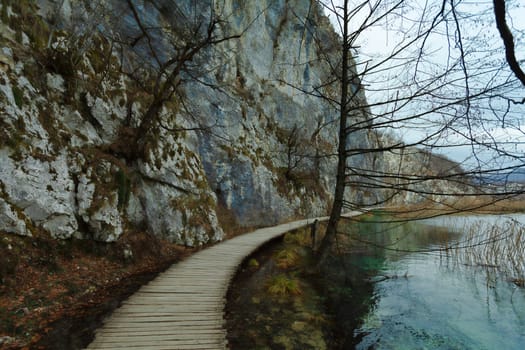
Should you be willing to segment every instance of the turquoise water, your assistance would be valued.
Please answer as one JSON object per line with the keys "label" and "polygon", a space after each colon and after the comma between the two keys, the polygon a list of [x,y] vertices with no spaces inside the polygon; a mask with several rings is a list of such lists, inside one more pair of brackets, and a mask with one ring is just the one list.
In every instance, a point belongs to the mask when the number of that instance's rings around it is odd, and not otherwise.
{"label": "turquoise water", "polygon": [[462,233],[457,230],[459,219],[446,219],[450,221],[434,221],[425,223],[395,224],[365,223],[355,224],[348,228],[349,234],[359,242],[353,240],[352,247],[344,257],[344,265],[353,267],[345,271],[356,270],[361,274],[361,280],[354,275],[348,283],[353,291],[353,301],[361,283],[369,287],[362,290],[369,295],[360,295],[359,304],[365,304],[366,308],[358,317],[357,327],[352,328],[353,334],[345,334],[349,339],[347,346],[351,345],[357,349],[525,349],[525,289],[517,286],[509,280],[509,276],[493,266],[465,265],[458,255],[436,250],[463,240]]}

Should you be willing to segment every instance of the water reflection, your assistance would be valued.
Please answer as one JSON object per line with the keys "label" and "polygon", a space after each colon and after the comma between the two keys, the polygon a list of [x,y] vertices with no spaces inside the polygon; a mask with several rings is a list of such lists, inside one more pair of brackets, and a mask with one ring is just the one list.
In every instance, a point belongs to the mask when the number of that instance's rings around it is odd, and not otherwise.
{"label": "water reflection", "polygon": [[[348,238],[339,240],[341,254],[333,259],[331,272],[327,276],[331,299],[337,306],[337,318],[343,329],[340,335],[345,339],[341,348],[379,349],[521,349],[525,341],[525,292],[510,281],[501,270],[488,264],[465,264],[465,259],[457,257],[460,250],[452,249],[456,243],[464,241],[464,232],[458,229],[458,222],[453,219],[434,220],[426,223],[381,223],[375,217],[346,227]],[[358,319],[348,319],[355,315]],[[497,220],[490,216],[489,221]],[[337,271],[336,266],[344,267]]]}

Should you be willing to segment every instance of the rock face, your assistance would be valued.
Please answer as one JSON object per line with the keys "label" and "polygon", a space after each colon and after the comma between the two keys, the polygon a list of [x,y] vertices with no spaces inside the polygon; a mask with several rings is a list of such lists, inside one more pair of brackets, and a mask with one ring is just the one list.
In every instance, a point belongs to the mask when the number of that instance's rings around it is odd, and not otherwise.
{"label": "rock face", "polygon": [[[126,230],[145,228],[179,243],[191,246],[221,240],[229,226],[271,225],[299,216],[321,215],[327,212],[334,184],[335,159],[321,155],[334,154],[337,138],[336,111],[324,100],[300,92],[321,84],[330,77],[331,68],[324,58],[335,54],[336,35],[320,9],[308,1],[241,0],[205,1],[134,1],[141,20],[153,29],[167,23],[181,31],[188,29],[179,23],[184,17],[207,23],[211,13],[219,13],[223,19],[218,29],[220,35],[241,35],[202,50],[189,64],[194,67],[177,77],[181,82],[175,92],[159,109],[157,123],[144,138],[147,146],[140,156],[131,157],[125,151],[134,147],[125,133],[140,124],[152,102],[151,84],[155,75],[138,82],[130,72],[131,68],[155,70],[170,58],[170,37],[163,32],[153,32],[149,41],[143,40],[133,13],[123,1],[112,0],[87,2],[73,6],[70,1],[39,0],[36,6],[12,5],[2,10],[0,42],[0,230],[27,236],[43,230],[57,238],[74,237],[114,242]],[[125,55],[114,39],[137,39]],[[369,142],[364,133],[349,141],[357,144]],[[365,157],[353,159],[357,164],[369,162]],[[178,46],[189,38],[176,39]]]}

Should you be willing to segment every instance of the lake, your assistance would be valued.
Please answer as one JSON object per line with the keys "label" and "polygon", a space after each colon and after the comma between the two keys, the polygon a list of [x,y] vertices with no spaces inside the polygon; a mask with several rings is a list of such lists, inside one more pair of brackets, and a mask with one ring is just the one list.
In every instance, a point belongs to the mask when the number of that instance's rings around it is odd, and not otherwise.
{"label": "lake", "polygon": [[519,215],[504,218],[500,216],[469,216],[445,217],[422,221],[392,222],[390,218],[377,214],[362,216],[359,221],[341,226],[336,245],[321,272],[311,267],[317,263],[312,253],[309,228],[288,233],[283,240],[259,251],[244,263],[230,288],[227,311],[228,340],[231,349],[346,349],[525,349],[525,289],[523,285],[525,270],[525,235],[518,224],[525,222],[525,216]]}
{"label": "lake", "polygon": [[[340,333],[345,339],[342,348],[373,349],[521,349],[525,347],[525,289],[517,285],[513,280],[521,270],[523,276],[523,259],[516,262],[516,256],[525,254],[521,249],[513,259],[514,265],[509,269],[504,255],[511,254],[516,242],[516,228],[511,235],[509,228],[525,221],[525,215],[515,215],[504,218],[500,216],[450,217],[405,223],[381,223],[381,217],[375,217],[347,226],[347,231],[353,239],[340,243],[347,251],[331,261],[332,266],[343,266],[342,272],[333,272],[328,279],[336,291],[330,296],[339,306],[337,320],[348,327]],[[493,224],[503,229],[506,236],[496,235],[495,241],[500,242],[495,252],[490,252],[484,239]],[[506,239],[511,247],[500,247]],[[354,320],[345,320],[345,316],[358,318]],[[355,308],[361,308],[357,315]]]}

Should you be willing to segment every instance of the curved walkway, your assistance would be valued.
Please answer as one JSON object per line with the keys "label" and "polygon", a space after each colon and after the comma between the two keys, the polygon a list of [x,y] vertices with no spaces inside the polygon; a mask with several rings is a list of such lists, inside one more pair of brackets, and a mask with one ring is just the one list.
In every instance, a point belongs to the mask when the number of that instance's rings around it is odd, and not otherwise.
{"label": "curved walkway", "polygon": [[226,331],[224,327],[224,312],[227,290],[230,282],[242,260],[264,243],[291,230],[311,224],[314,219],[308,219],[257,230],[223,242],[194,254],[187,259],[174,265],[133,295],[105,321],[105,325],[97,331],[95,340],[89,345],[87,349],[155,349],[159,350],[190,349],[223,349],[227,348]]}

